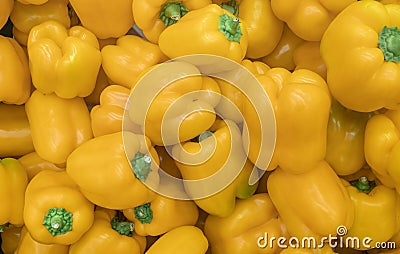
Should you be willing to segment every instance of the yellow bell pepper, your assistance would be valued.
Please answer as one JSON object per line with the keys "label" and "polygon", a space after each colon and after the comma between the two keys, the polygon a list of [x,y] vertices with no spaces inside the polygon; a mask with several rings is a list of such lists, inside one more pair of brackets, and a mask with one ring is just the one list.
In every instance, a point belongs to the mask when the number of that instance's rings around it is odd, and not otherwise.
{"label": "yellow bell pepper", "polygon": [[239,63],[243,60],[246,54],[248,46],[248,35],[245,22],[219,6],[215,4],[210,4],[203,8],[189,12],[184,16],[175,24],[166,28],[160,35],[159,40],[159,46],[162,52],[171,59],[185,55],[196,54],[211,54],[228,58]]}
{"label": "yellow bell pepper", "polygon": [[9,226],[5,228],[3,232],[2,231],[0,235],[1,239],[1,249],[3,252],[3,254],[13,254],[17,247],[20,241],[21,235],[21,231],[23,227],[18,227],[10,225]]}
{"label": "yellow bell pepper", "polygon": [[[195,225],[198,219],[199,213],[196,204],[191,200],[179,200],[159,194],[158,193],[153,201],[136,207],[122,210],[125,217],[134,224],[134,230],[138,235],[145,236],[151,235],[152,236],[158,236],[178,227],[188,225]],[[164,193],[163,188],[159,188],[160,193]]]}
{"label": "yellow bell pepper", "polygon": [[0,160],[0,184],[1,188],[0,195],[1,206],[0,209],[0,233],[5,223],[6,224],[11,224],[17,226],[22,226],[24,223],[23,214],[25,194],[26,189],[28,182],[27,174],[22,166],[19,161],[13,158],[5,158]]}
{"label": "yellow bell pepper", "polygon": [[295,34],[293,32],[285,23],[281,37],[278,43],[272,52],[265,56],[259,60],[265,63],[271,67],[281,67],[291,71],[295,69],[295,64],[293,58],[294,51],[300,43],[304,41],[304,40],[300,38]]}
{"label": "yellow bell pepper", "polygon": [[92,202],[97,205],[110,209],[125,209],[144,204],[152,201],[156,194],[152,191],[157,189],[159,181],[158,169],[159,161],[157,154],[147,137],[129,132],[120,132],[100,136],[92,139],[84,143],[74,150],[68,158],[66,166],[66,170],[69,175],[79,186],[82,193]]}
{"label": "yellow bell pepper", "polygon": [[25,106],[26,113],[30,124],[31,134],[35,150],[39,156],[48,161],[57,164],[61,164],[65,163],[69,154],[78,146],[84,142],[92,138],[92,132],[89,112],[83,98],[77,97],[70,99],[64,99],[52,94],[46,95],[35,89]]}
{"label": "yellow bell pepper", "polygon": [[208,248],[208,241],[203,232],[198,228],[194,226],[182,226],[171,230],[166,233],[156,240],[145,253],[146,254],[185,254],[189,253],[194,254],[205,254]]}
{"label": "yellow bell pepper", "polygon": [[[229,253],[233,254],[246,253],[258,254],[269,253],[277,253],[280,247],[275,243],[271,247],[269,239],[274,236],[276,240],[283,235],[281,222],[277,212],[268,194],[263,192],[262,194],[256,194],[244,200],[238,200],[234,211],[230,216],[223,218],[217,216],[209,215],[205,222],[204,232],[210,243],[211,250],[213,254],[222,254]],[[264,236],[266,232],[268,239]]]}
{"label": "yellow bell pepper", "polygon": [[69,254],[94,253],[103,254],[115,253],[122,254],[143,254],[146,246],[146,237],[136,235],[133,231],[134,227],[133,223],[126,220],[123,216],[120,211],[110,210],[101,207],[97,207],[94,213],[95,219],[91,228],[76,242],[70,246]]}
{"label": "yellow bell pepper", "polygon": [[271,8],[271,1],[259,0],[214,0],[213,3],[219,5],[244,21],[246,26],[245,28],[248,33],[248,46],[246,54],[247,58],[255,59],[263,57],[272,52],[279,42],[284,28],[284,22],[276,17]]}
{"label": "yellow bell pepper", "polygon": [[[262,112],[256,112],[249,101],[245,101],[243,108],[243,116],[247,123],[247,128],[243,136],[245,147],[249,146],[248,158],[261,169],[268,170],[273,170],[279,165],[283,170],[295,173],[301,173],[313,168],[325,157],[327,128],[331,101],[328,86],[321,76],[309,70],[303,69],[297,70],[292,73],[285,69],[281,68],[273,68],[264,74],[257,77],[261,85],[268,95],[274,110],[276,121],[276,143],[274,153],[270,164],[264,157],[257,158],[265,152],[265,150],[260,150],[261,142],[259,135],[261,128],[258,118]],[[270,148],[266,145],[266,149]]]}
{"label": "yellow bell pepper", "polygon": [[0,103],[0,119],[3,119],[0,123],[0,158],[19,156],[21,156],[34,151],[29,122],[26,114],[24,105],[9,105]]}
{"label": "yellow bell pepper", "polygon": [[372,116],[368,121],[365,130],[365,139],[364,143],[365,157],[367,163],[376,174],[377,178],[383,183],[389,187],[395,188],[400,194],[400,173],[398,169],[400,164],[400,136],[399,132],[400,128],[400,110],[389,110],[384,113]]}
{"label": "yellow bell pepper", "polygon": [[39,242],[32,238],[31,234],[30,233],[27,229],[26,227],[23,227],[21,231],[20,241],[19,242],[17,248],[13,254],[68,254],[69,252],[69,247],[68,245],[58,244],[44,244]]}
{"label": "yellow bell pepper", "polygon": [[[357,237],[361,242],[358,246],[354,246],[354,248],[364,250],[374,248],[377,242],[385,242],[390,240],[400,229],[400,220],[398,219],[400,215],[400,196],[395,190],[379,183],[374,179],[369,179],[365,176],[364,176],[349,182],[343,179],[342,181],[347,190],[354,205],[354,220],[353,224],[344,237],[352,238]],[[367,246],[361,241],[368,236],[372,240],[367,243],[370,246]]]}
{"label": "yellow bell pepper", "polygon": [[295,0],[287,1],[275,0],[271,0],[272,9],[277,17],[287,23],[287,24],[294,33],[301,38],[308,41],[320,41],[325,31],[335,17],[345,8],[357,0],[330,0],[326,1],[314,0],[300,0],[302,1]]}
{"label": "yellow bell pepper", "polygon": [[14,0],[4,0],[6,1],[2,1],[0,5],[0,29],[6,24],[12,10],[14,5]]}
{"label": "yellow bell pepper", "polygon": [[327,82],[333,97],[346,107],[356,111],[369,112],[383,108],[399,108],[400,100],[400,68],[399,64],[400,60],[400,31],[397,27],[400,27],[400,5],[392,4],[385,5],[377,1],[357,1],[341,12],[333,21],[326,31],[321,41],[321,55],[327,67]]}
{"label": "yellow bell pepper", "polygon": [[132,11],[136,25],[142,30],[145,37],[151,42],[157,44],[160,35],[165,29],[167,27],[174,24],[190,11],[202,8],[212,3],[211,0],[184,0],[180,1],[160,0],[153,1],[139,0],[132,0]]}
{"label": "yellow bell pepper", "polygon": [[28,57],[22,48],[15,39],[6,37],[0,35],[0,101],[9,104],[16,104],[20,105],[25,103],[28,99],[31,91],[31,79],[29,69]]}
{"label": "yellow bell pepper", "polygon": [[241,63],[243,66],[253,74],[256,76],[265,74],[267,71],[271,69],[271,67],[265,63],[261,61],[255,60],[244,59]]}
{"label": "yellow bell pepper", "polygon": [[47,161],[42,158],[35,152],[31,152],[31,153],[26,154],[18,159],[18,160],[26,171],[28,177],[28,181],[29,181],[37,174],[41,171],[46,170],[62,171],[66,169],[61,165],[57,165],[48,161]]}
{"label": "yellow bell pepper", "polygon": [[18,1],[15,1],[14,7],[10,15],[10,18],[13,24],[13,33],[17,41],[22,45],[26,46],[29,33],[31,29],[35,26],[40,24],[45,21],[51,20],[55,20],[61,24],[66,28],[70,28],[71,24],[68,8],[68,0],[50,0],[45,3],[40,5],[32,4],[25,4]]}
{"label": "yellow bell pepper", "polygon": [[304,237],[314,237],[318,245],[323,237],[333,236],[336,235],[338,226],[344,226],[349,229],[352,226],[354,218],[354,207],[349,195],[340,179],[335,172],[326,161],[320,161],[316,166],[307,172],[302,174],[292,174],[280,168],[278,168],[270,174],[267,183],[267,187],[270,197],[285,225],[290,236],[296,237],[300,239]]}
{"label": "yellow bell pepper", "polygon": [[126,34],[130,28],[134,25],[133,15],[131,6],[132,4],[132,0],[121,0],[111,3],[107,0],[69,0],[70,3],[82,24],[86,28],[95,34],[100,39],[104,39],[112,37],[117,38]]}
{"label": "yellow bell pepper", "polygon": [[332,100],[328,125],[327,128],[327,146],[325,159],[335,171],[339,175],[349,175],[354,173],[361,169],[366,162],[364,152],[364,140],[365,128],[368,120],[373,114],[353,111],[344,107],[338,102],[336,100]]}
{"label": "yellow bell pepper", "polygon": [[15,0],[23,4],[28,4],[41,5],[46,3],[50,0]]}
{"label": "yellow bell pepper", "polygon": [[293,61],[295,65],[295,69],[308,69],[317,73],[326,80],[327,75],[326,73],[327,71],[326,66],[321,56],[320,51],[320,42],[303,41],[294,49],[293,54]]}
{"label": "yellow bell pepper", "polygon": [[45,170],[38,173],[29,183],[26,189],[24,212],[23,217],[26,227],[33,239],[41,243],[48,244],[54,244],[69,245],[77,241],[92,225],[94,218],[94,205],[89,201],[85,197],[79,190],[78,186],[68,175],[65,171],[59,172],[51,170]]}
{"label": "yellow bell pepper", "polygon": [[129,88],[133,87],[140,73],[152,66],[165,61],[167,58],[161,51],[157,45],[147,41],[139,36],[131,35],[120,36],[115,45],[108,45],[101,49],[102,59],[102,65],[105,72],[110,79],[115,83]]}
{"label": "yellow bell pepper", "polygon": [[229,216],[234,210],[236,201],[236,197],[243,199],[247,198],[254,194],[258,184],[249,185],[249,181],[254,165],[247,158],[241,140],[241,134],[239,128],[233,121],[227,120],[216,120],[213,126],[207,131],[198,136],[198,142],[194,141],[183,142],[182,144],[174,145],[172,149],[172,154],[184,180],[201,180],[211,176],[217,172],[222,172],[211,180],[204,180],[195,184],[188,182],[184,182],[184,186],[187,193],[201,209],[210,214],[221,217]]}
{"label": "yellow bell pepper", "polygon": [[[220,98],[220,90],[218,85],[214,79],[206,76],[193,75],[201,72],[193,65],[188,63],[178,62],[168,62],[149,69],[144,75],[150,72],[152,77],[163,85],[166,79],[165,73],[169,73],[169,77],[177,79],[156,91],[146,88],[146,92],[142,89],[147,85],[141,82],[142,87],[137,91],[135,86],[131,94],[130,103],[127,107],[129,117],[132,122],[138,125],[142,128],[144,134],[150,139],[153,144],[164,146],[172,145],[192,139],[208,129],[214,122],[216,118],[216,114],[214,108],[219,102]],[[191,76],[187,77],[185,73],[195,73]],[[155,84],[151,84],[155,88]]]}
{"label": "yellow bell pepper", "polygon": [[98,41],[93,33],[81,26],[74,26],[68,30],[60,23],[51,19],[33,27],[30,31],[27,45],[31,75],[33,84],[38,90],[46,94],[55,93],[60,97],[65,98],[84,97],[89,95],[94,90],[98,73],[101,63],[101,55]]}

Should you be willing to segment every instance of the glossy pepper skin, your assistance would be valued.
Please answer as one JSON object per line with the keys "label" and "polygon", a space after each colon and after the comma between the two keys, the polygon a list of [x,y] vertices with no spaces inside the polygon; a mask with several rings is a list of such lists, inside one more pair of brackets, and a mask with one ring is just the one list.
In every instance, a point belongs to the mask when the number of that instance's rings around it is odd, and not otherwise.
{"label": "glossy pepper skin", "polygon": [[134,227],[133,223],[128,221],[122,217],[118,211],[97,207],[94,213],[95,218],[92,227],[76,242],[70,246],[69,253],[70,254],[93,253],[106,254],[114,252],[120,254],[143,254],[146,246],[146,237],[136,235],[133,231]]}
{"label": "glossy pepper skin", "polygon": [[0,157],[3,158],[8,157],[21,156],[34,151],[30,128],[28,119],[26,114],[24,105],[11,105],[0,103],[0,119],[3,119],[0,123]]}
{"label": "glossy pepper skin", "polygon": [[16,227],[17,226],[8,225],[7,227],[3,228],[3,230],[0,234],[2,242],[1,243],[1,252],[2,250],[4,254],[13,254],[17,247],[20,241],[21,235],[22,226]]}
{"label": "glossy pepper skin", "polygon": [[364,139],[365,129],[367,122],[372,115],[369,113],[357,112],[346,108],[334,99],[332,101],[327,129],[327,145],[325,158],[338,175],[349,175],[355,173],[365,165],[364,144]]}
{"label": "glossy pepper skin", "polygon": [[68,29],[71,25],[71,20],[69,14],[67,5],[69,0],[51,0],[41,5],[29,4],[25,4],[15,0],[15,2],[13,10],[10,15],[10,18],[13,24],[13,34],[18,42],[22,45],[26,46],[30,30],[35,26],[45,21],[54,20],[58,22]]}
{"label": "glossy pepper skin", "polygon": [[131,10],[132,0],[121,0],[117,1],[112,4],[106,0],[69,0],[70,3],[80,20],[83,26],[95,34],[97,38],[104,39],[112,37],[117,38],[126,34],[130,28],[134,25],[133,15]]}
{"label": "glossy pepper skin", "polygon": [[79,188],[76,184],[68,175],[65,171],[60,172],[49,170],[45,170],[38,173],[29,183],[26,189],[24,212],[23,216],[26,227],[33,239],[41,243],[48,244],[54,244],[69,245],[75,242],[90,228],[93,223],[94,217],[94,205],[80,192]]}
{"label": "glossy pepper skin", "polygon": [[[327,82],[333,97],[346,107],[356,111],[369,112],[383,108],[389,108],[394,109],[399,107],[400,99],[400,68],[399,64],[400,60],[399,44],[400,32],[398,28],[400,24],[400,5],[392,4],[385,5],[377,1],[359,1],[352,4],[338,15],[328,28],[321,41],[321,55],[327,67]],[[361,75],[353,75],[357,72]]]}
{"label": "glossy pepper skin", "polygon": [[21,231],[20,241],[19,242],[17,248],[13,254],[68,254],[69,249],[69,245],[57,244],[44,244],[37,241],[33,238],[32,237],[30,233],[27,229],[26,227],[23,227]]}
{"label": "glossy pepper skin", "polygon": [[400,126],[400,110],[389,110],[384,113],[378,114],[371,117],[368,121],[365,130],[364,148],[366,161],[381,182],[389,187],[395,188],[400,194],[400,174],[398,168],[400,164],[399,155],[400,157],[400,136],[399,132]]}
{"label": "glossy pepper skin", "polygon": [[259,152],[262,155],[264,151],[260,149],[261,142],[259,135],[261,128],[258,118],[258,114],[263,114],[263,112],[256,112],[248,100],[244,102],[243,116],[247,123],[247,128],[244,132],[243,139],[245,146],[249,145],[249,149],[248,158],[260,168],[266,170],[273,170],[279,165],[283,170],[294,173],[303,173],[313,168],[325,157],[327,128],[331,100],[327,84],[319,75],[309,70],[303,69],[292,72],[282,68],[273,68],[264,75],[257,76],[260,83],[263,88],[269,96],[274,111],[276,122],[276,143],[274,153],[270,163],[264,160],[262,156],[258,159]]}
{"label": "glossy pepper skin", "polygon": [[70,153],[78,146],[84,142],[92,138],[92,132],[89,112],[83,98],[78,97],[71,99],[63,99],[54,94],[44,94],[35,89],[25,106],[25,110],[29,121],[33,143],[35,150],[39,156],[48,161],[57,164],[61,164],[65,163]]}
{"label": "glossy pepper skin", "polygon": [[98,41],[94,34],[82,26],[75,26],[67,30],[60,22],[50,20],[33,27],[30,31],[27,46],[29,58],[29,65],[32,78],[32,82],[36,89],[46,94],[54,93],[58,96],[67,99],[88,96],[94,90],[98,73],[101,63],[101,55]]}
{"label": "glossy pepper skin", "polygon": [[2,204],[0,208],[0,232],[4,224],[8,223],[17,226],[21,226],[24,224],[23,215],[25,192],[28,183],[28,179],[25,170],[19,162],[19,161],[13,158],[5,158],[0,160],[0,184],[1,188],[0,195],[0,200]]}
{"label": "glossy pepper skin", "polygon": [[100,136],[92,139],[84,143],[74,150],[68,158],[67,163],[66,170],[68,174],[76,183],[84,195],[92,202],[97,205],[110,209],[125,209],[151,202],[155,197],[155,193],[143,183],[146,183],[154,189],[158,187],[159,180],[157,164],[159,165],[158,157],[148,138],[142,135],[122,131],[114,133]]}
{"label": "glossy pepper skin", "polygon": [[208,248],[208,243],[207,239],[202,231],[198,227],[192,226],[182,226],[171,230],[166,233],[156,240],[154,244],[144,253],[147,254],[185,254],[189,253],[196,254],[205,254]]}
{"label": "glossy pepper skin", "polygon": [[28,58],[22,47],[18,43],[15,39],[6,37],[0,35],[0,101],[9,104],[15,104],[19,105],[23,104],[28,100],[31,90],[31,81]]}
{"label": "glossy pepper skin", "polygon": [[160,35],[158,43],[162,52],[171,59],[181,56],[192,54],[211,54],[224,57],[240,63],[244,58],[246,54],[248,46],[248,35],[244,21],[236,17],[228,11],[215,4],[210,4],[203,8],[189,12],[178,21],[175,25],[167,27]]}
{"label": "glossy pepper skin", "polygon": [[212,0],[190,0],[176,1],[158,0],[154,1],[138,0],[132,0],[132,9],[136,25],[142,30],[145,37],[151,42],[157,44],[160,35],[165,29],[165,28],[174,24],[180,20],[186,14],[191,11],[202,8],[212,3]]}
{"label": "glossy pepper skin", "polygon": [[277,17],[287,23],[290,28],[296,35],[305,40],[310,41],[320,41],[325,31],[334,18],[345,8],[356,0],[333,0],[328,1],[312,0],[303,0],[299,1],[295,0],[288,1],[276,0],[271,0],[272,9]]}
{"label": "glossy pepper skin", "polygon": [[5,0],[4,2],[3,0],[0,6],[0,29],[5,25],[9,17],[14,5],[14,0]]}
{"label": "glossy pepper skin", "polygon": [[[393,189],[381,184],[374,179],[369,179],[365,176],[364,176],[349,182],[345,180],[342,181],[354,205],[354,212],[355,212],[353,225],[349,229],[345,237],[357,237],[361,239],[369,237],[373,240],[368,244],[372,247],[375,247],[376,242],[385,242],[390,240],[400,229],[400,195]],[[370,248],[361,244],[359,249],[365,250]]]}
{"label": "glossy pepper skin", "polygon": [[350,197],[340,179],[327,162],[321,161],[314,168],[303,174],[290,174],[279,167],[270,174],[267,183],[267,187],[270,197],[285,225],[290,236],[300,237],[315,237],[318,243],[322,237],[326,237],[330,234],[335,235],[338,226],[342,225],[349,229],[352,226],[354,218],[354,207]]}
{"label": "glossy pepper skin", "polygon": [[327,71],[326,66],[321,56],[320,49],[320,42],[303,41],[294,49],[293,54],[293,61],[296,69],[308,69],[317,73],[326,80],[327,75]]}
{"label": "glossy pepper skin", "polygon": [[[249,179],[253,169],[253,164],[246,157],[240,138],[240,131],[237,125],[233,122],[229,120],[217,120],[213,126],[206,132],[199,136],[198,141],[189,141],[179,145],[175,145],[172,149],[173,158],[176,158],[176,163],[184,180],[199,180],[210,176],[219,171],[225,170],[223,174],[213,180],[213,187],[218,188],[216,192],[201,198],[193,200],[201,209],[210,214],[221,217],[229,216],[234,210],[237,197],[244,199],[250,197],[255,191],[257,187],[257,183],[249,186]],[[184,186],[189,197],[202,196],[205,190],[210,189],[209,182],[203,182],[202,184],[188,185],[185,181]],[[229,182],[225,182],[228,178]]]}
{"label": "glossy pepper skin", "polygon": [[101,49],[102,59],[102,65],[107,77],[115,83],[129,88],[133,87],[140,73],[152,66],[163,62],[168,59],[161,51],[158,45],[150,42],[136,35],[125,35],[120,37],[119,37],[114,45],[108,45]]}
{"label": "glossy pepper skin", "polygon": [[[210,243],[212,254],[233,253],[231,254],[248,253],[260,254],[267,253],[278,253],[279,247],[275,244],[272,248],[268,246],[269,242],[267,239],[267,247],[263,248],[259,247],[257,243],[259,238],[265,237],[263,232],[268,232],[269,237],[276,237],[276,239],[283,236],[281,221],[277,212],[268,194],[263,192],[262,194],[256,194],[244,200],[238,200],[234,212],[229,216],[225,218],[221,218],[217,216],[209,215],[206,219],[204,228],[204,232]],[[264,244],[263,240],[260,240],[260,246]]]}
{"label": "glossy pepper skin", "polygon": [[31,153],[26,154],[23,156],[18,158],[18,161],[21,163],[27,174],[29,182],[35,175],[44,170],[62,171],[66,170],[65,169],[64,165],[57,165],[51,162],[47,161],[42,158],[35,152],[31,152]]}

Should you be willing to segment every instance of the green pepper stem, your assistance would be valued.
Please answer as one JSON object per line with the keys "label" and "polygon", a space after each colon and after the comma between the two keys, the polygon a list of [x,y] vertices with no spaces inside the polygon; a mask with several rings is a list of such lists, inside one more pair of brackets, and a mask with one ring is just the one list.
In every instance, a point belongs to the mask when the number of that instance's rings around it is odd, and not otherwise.
{"label": "green pepper stem", "polygon": [[167,27],[171,25],[176,23],[178,20],[189,12],[189,8],[188,10],[183,3],[179,2],[166,2],[161,8],[159,16],[160,20],[162,20],[165,26]]}
{"label": "green pepper stem", "polygon": [[233,15],[238,16],[239,9],[239,5],[237,1],[233,0],[229,0],[231,1],[224,2],[220,4],[220,7],[228,11],[233,14]]}
{"label": "green pepper stem", "polygon": [[383,53],[386,62],[400,62],[400,31],[397,27],[393,27],[389,28],[385,25],[381,31],[380,30],[378,41],[378,46],[381,50]]}
{"label": "green pepper stem", "polygon": [[367,193],[368,194],[376,185],[375,181],[369,181],[367,177],[363,176],[358,179],[350,182],[351,185],[355,187],[361,192]]}
{"label": "green pepper stem", "polygon": [[240,42],[240,41],[242,34],[239,19],[236,17],[234,18],[229,15],[225,13],[219,16],[219,28],[218,26],[219,31],[225,35],[225,36],[229,41]]}
{"label": "green pepper stem", "polygon": [[61,235],[66,233],[70,231],[72,231],[72,214],[63,208],[50,208],[45,215],[42,225],[43,224],[46,228],[53,236],[57,235]]}
{"label": "green pepper stem", "polygon": [[198,137],[198,142],[200,142],[204,140],[213,135],[213,132],[209,131],[204,131],[206,132],[202,132]]}
{"label": "green pepper stem", "polygon": [[150,203],[146,203],[146,204],[141,205],[134,208],[134,210],[135,218],[141,222],[143,224],[147,224],[151,223],[153,217],[153,213],[150,207]]}
{"label": "green pepper stem", "polygon": [[119,233],[120,235],[129,236],[129,237],[132,236],[132,232],[134,231],[134,224],[126,219],[126,218],[121,211],[117,211],[117,213],[111,221],[111,225],[112,229]]}
{"label": "green pepper stem", "polygon": [[151,171],[152,171],[150,167],[152,159],[148,154],[143,154],[139,152],[135,154],[135,156],[131,163],[134,174],[138,179],[144,182],[147,178]]}
{"label": "green pepper stem", "polygon": [[5,228],[9,227],[10,223],[6,223],[2,225],[0,225],[0,233],[4,231]]}

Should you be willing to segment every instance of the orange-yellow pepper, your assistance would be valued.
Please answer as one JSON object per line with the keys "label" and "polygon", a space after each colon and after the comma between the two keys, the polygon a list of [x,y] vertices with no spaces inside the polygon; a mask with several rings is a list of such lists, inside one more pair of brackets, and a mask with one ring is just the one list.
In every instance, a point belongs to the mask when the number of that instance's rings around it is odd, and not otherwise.
{"label": "orange-yellow pepper", "polygon": [[14,0],[4,0],[6,1],[2,1],[0,5],[0,29],[5,25],[9,17],[14,5]]}
{"label": "orange-yellow pepper", "polygon": [[69,254],[94,253],[101,254],[117,253],[120,254],[143,254],[146,246],[146,238],[138,235],[133,232],[134,227],[133,223],[126,220],[120,211],[111,210],[100,207],[96,207],[94,214],[94,222],[90,229],[76,242],[70,246]]}
{"label": "orange-yellow pepper", "polygon": [[54,244],[69,245],[77,241],[90,228],[93,223],[94,217],[94,205],[79,191],[79,187],[68,175],[65,171],[58,172],[51,170],[45,170],[38,173],[29,183],[26,189],[23,219],[26,227],[33,239],[41,243],[48,244]]}
{"label": "orange-yellow pepper", "polygon": [[203,8],[191,11],[181,18],[177,23],[166,28],[160,35],[158,43],[162,52],[171,59],[185,55],[196,54],[211,54],[228,58],[239,63],[243,60],[246,54],[248,46],[248,34],[245,22],[228,11],[215,4],[210,4]]}
{"label": "orange-yellow pepper", "polygon": [[3,254],[13,254],[17,247],[20,241],[21,235],[22,226],[17,227],[12,225],[9,225],[3,229],[3,232],[0,232],[1,242],[1,249],[3,252]]}
{"label": "orange-yellow pepper", "polygon": [[34,151],[29,122],[26,114],[24,105],[11,105],[0,103],[0,119],[3,119],[0,123],[0,158],[8,157],[21,156]]}
{"label": "orange-yellow pepper", "polygon": [[47,161],[42,158],[35,152],[32,152],[27,154],[17,159],[21,163],[27,174],[29,182],[35,175],[44,170],[47,170],[62,171],[66,169],[61,165],[57,165],[48,161]]}
{"label": "orange-yellow pepper", "polygon": [[9,104],[16,104],[20,105],[25,103],[28,99],[31,91],[31,79],[29,69],[28,57],[22,48],[15,39],[6,37],[0,35],[0,101]]}
{"label": "orange-yellow pepper", "polygon": [[140,73],[152,66],[165,61],[167,58],[161,51],[158,45],[152,43],[138,36],[132,35],[126,35],[118,38],[115,45],[108,45],[102,48],[101,52],[102,56],[102,66],[107,76],[114,83],[129,88],[133,87]]}
{"label": "orange-yellow pepper", "polygon": [[107,0],[69,0],[70,3],[82,24],[86,28],[95,34],[100,39],[104,39],[112,37],[117,38],[126,34],[130,28],[134,25],[133,13],[131,8],[132,0],[120,0],[112,3]]}
{"label": "orange-yellow pepper", "polygon": [[30,233],[27,229],[26,227],[23,227],[21,231],[20,241],[19,242],[17,248],[13,254],[68,254],[69,249],[69,245],[57,244],[45,244],[41,243],[34,239],[32,237]]}
{"label": "orange-yellow pepper", "polygon": [[145,37],[151,42],[157,44],[160,35],[165,28],[176,23],[181,18],[189,12],[193,10],[199,9],[211,4],[211,0],[184,0],[180,1],[162,0],[149,1],[145,0],[132,0],[132,11],[136,25],[142,30]]}
{"label": "orange-yellow pepper", "polygon": [[13,24],[13,34],[18,42],[22,45],[26,46],[29,33],[32,28],[33,27],[45,21],[51,20],[55,20],[61,24],[66,28],[70,28],[71,22],[67,5],[69,0],[50,0],[45,3],[40,5],[32,4],[25,4],[18,1],[15,1],[14,7],[10,15],[10,18]]}
{"label": "orange-yellow pepper", "polygon": [[293,54],[293,61],[295,65],[295,69],[308,69],[317,73],[326,80],[327,75],[326,73],[327,71],[326,66],[321,56],[320,51],[320,42],[315,42],[303,41],[294,49]]}
{"label": "orange-yellow pepper", "polygon": [[74,150],[68,158],[66,165],[66,170],[68,174],[76,183],[80,188],[81,192],[91,201],[95,204],[110,209],[125,209],[141,205],[152,201],[156,195],[154,191],[158,188],[159,180],[158,170],[159,160],[156,151],[151,145],[150,140],[145,136],[126,131],[122,132],[117,132],[96,137],[82,144]]}
{"label": "orange-yellow pepper", "polygon": [[85,97],[91,94],[95,87],[98,74],[101,63],[101,55],[98,40],[93,33],[81,26],[75,26],[67,30],[61,23],[53,20],[49,20],[35,26],[30,30],[27,47],[29,58],[29,64],[33,85],[40,91],[46,94],[55,93],[57,96],[68,99],[76,97]]}
{"label": "orange-yellow pepper", "polygon": [[92,132],[89,112],[83,98],[77,97],[70,99],[64,99],[57,96],[54,93],[46,95],[36,90],[35,90],[28,101],[25,105],[26,112],[30,125],[32,139],[35,150],[39,156],[48,161],[57,164],[65,163],[69,154],[78,146],[84,142],[92,138]]}
{"label": "orange-yellow pepper", "polygon": [[287,24],[294,33],[301,38],[308,41],[320,41],[325,31],[333,19],[345,8],[357,0],[330,0],[326,1],[316,0],[292,0],[288,1],[276,0],[271,0],[272,9],[277,17],[287,23]]}
{"label": "orange-yellow pepper", "polygon": [[1,204],[0,211],[0,231],[2,231],[3,225],[8,223],[17,226],[22,226],[24,223],[23,214],[25,194],[26,189],[28,182],[27,174],[25,170],[19,162],[19,161],[13,158],[5,158],[0,160],[0,200]]}

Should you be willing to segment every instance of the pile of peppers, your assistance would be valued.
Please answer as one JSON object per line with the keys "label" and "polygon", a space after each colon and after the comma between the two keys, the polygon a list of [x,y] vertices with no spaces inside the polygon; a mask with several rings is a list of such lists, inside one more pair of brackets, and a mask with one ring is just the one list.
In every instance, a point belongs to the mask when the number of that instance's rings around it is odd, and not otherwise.
{"label": "pile of peppers", "polygon": [[[400,0],[214,0],[0,0],[0,216],[1,254],[81,254],[85,253],[146,254],[299,254],[355,254],[400,254]],[[276,140],[271,160],[263,160],[266,151],[259,136],[261,129],[254,107],[242,91],[225,80],[207,76],[190,77],[172,83],[157,95],[148,109],[144,127],[125,116],[130,94],[143,76],[169,60],[195,54],[207,54],[222,57],[241,65],[255,77],[271,103],[276,123]],[[202,180],[216,173],[223,165],[240,173],[221,191],[200,199],[177,199],[163,195],[161,189],[190,195],[194,190],[187,186],[177,186],[165,183],[159,169],[176,178],[186,180]],[[182,112],[169,121],[180,124],[179,141],[164,140],[161,125],[169,107],[179,99],[200,90],[202,95],[180,105]],[[203,158],[210,149],[215,153],[201,163],[186,164],[181,161],[188,153]],[[295,239],[311,239],[323,244],[316,246],[305,246]],[[346,246],[342,243],[365,238],[368,244]],[[262,176],[254,183],[249,182],[255,168]],[[221,97],[228,99],[237,109],[233,111]],[[327,241],[336,236],[336,243]]]}

